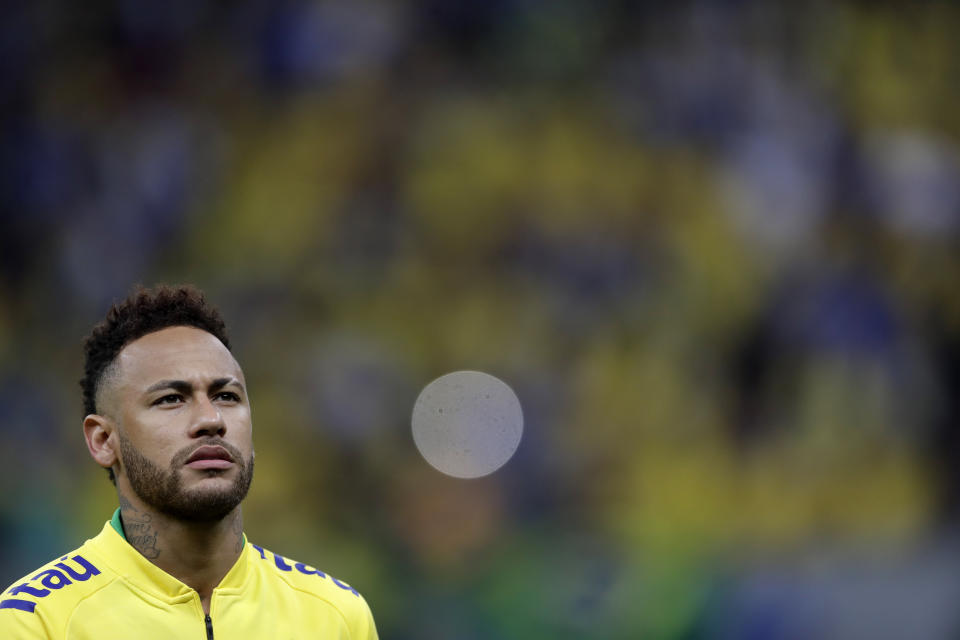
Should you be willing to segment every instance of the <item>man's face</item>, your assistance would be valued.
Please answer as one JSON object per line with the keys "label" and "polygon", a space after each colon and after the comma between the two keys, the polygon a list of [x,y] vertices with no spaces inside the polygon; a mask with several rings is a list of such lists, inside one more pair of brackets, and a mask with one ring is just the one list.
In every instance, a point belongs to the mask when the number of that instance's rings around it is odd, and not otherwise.
{"label": "man's face", "polygon": [[115,418],[119,453],[118,488],[130,490],[149,506],[171,517],[189,521],[211,521],[221,519],[238,506],[247,493],[252,479],[254,459],[250,410],[242,371],[226,347],[211,334],[193,327],[171,327],[144,336],[126,346],[119,354],[103,394],[104,405]]}

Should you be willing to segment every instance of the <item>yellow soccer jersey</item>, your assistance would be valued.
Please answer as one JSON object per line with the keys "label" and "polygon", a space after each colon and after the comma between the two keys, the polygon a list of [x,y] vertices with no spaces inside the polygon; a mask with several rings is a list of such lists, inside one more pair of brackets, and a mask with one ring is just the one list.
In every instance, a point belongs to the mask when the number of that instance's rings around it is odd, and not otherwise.
{"label": "yellow soccer jersey", "polygon": [[197,592],[151,563],[126,541],[118,527],[107,522],[100,534],[75,550],[19,580],[0,595],[0,637],[4,640],[131,640],[208,640],[212,638],[236,640],[305,640],[311,638],[347,640],[373,640],[378,637],[368,604],[354,588],[315,568],[283,557],[247,541],[238,560],[212,593],[209,618],[205,615]]}

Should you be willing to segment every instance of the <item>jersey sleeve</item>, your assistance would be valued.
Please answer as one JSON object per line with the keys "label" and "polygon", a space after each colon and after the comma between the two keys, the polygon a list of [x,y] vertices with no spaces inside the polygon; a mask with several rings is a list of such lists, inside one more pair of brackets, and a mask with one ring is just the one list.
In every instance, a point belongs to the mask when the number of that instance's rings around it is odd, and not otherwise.
{"label": "jersey sleeve", "polygon": [[[0,638],[7,640],[46,640],[50,637],[39,615],[31,611],[29,612],[9,606],[0,608]],[[6,604],[0,601],[0,605]]]}
{"label": "jersey sleeve", "polygon": [[378,635],[370,607],[364,598],[360,595],[360,606],[356,607],[356,613],[354,619],[352,640],[378,640]]}

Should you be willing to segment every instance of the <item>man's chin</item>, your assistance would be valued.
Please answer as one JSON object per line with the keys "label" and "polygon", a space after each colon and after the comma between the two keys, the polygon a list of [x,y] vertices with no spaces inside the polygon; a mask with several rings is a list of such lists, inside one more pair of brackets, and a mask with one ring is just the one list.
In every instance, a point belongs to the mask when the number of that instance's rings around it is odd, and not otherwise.
{"label": "man's chin", "polygon": [[224,518],[240,505],[241,501],[230,487],[218,488],[211,487],[207,488],[196,487],[191,490],[185,491],[175,503],[166,505],[168,514],[185,521],[202,522],[214,522]]}
{"label": "man's chin", "polygon": [[240,504],[245,496],[246,491],[242,491],[235,474],[198,474],[189,471],[181,475],[178,489],[174,495],[170,495],[157,506],[160,510],[178,519],[196,522],[214,522],[227,516]]}

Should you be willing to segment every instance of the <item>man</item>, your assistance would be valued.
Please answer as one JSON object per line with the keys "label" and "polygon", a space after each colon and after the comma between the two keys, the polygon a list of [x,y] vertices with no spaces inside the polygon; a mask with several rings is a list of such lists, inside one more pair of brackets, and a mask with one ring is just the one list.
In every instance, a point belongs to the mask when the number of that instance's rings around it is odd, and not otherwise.
{"label": "man", "polygon": [[97,536],[18,581],[0,595],[0,639],[141,639],[228,638],[232,640],[331,638],[366,640],[378,637],[369,607],[355,589],[315,568],[279,555],[249,542],[243,534],[241,504],[251,483],[254,465],[251,414],[243,372],[231,354],[223,320],[194,287],[141,289],[111,308],[105,320],[95,327],[85,344],[85,375],[81,382],[86,415],[82,428],[90,454],[116,484],[119,507]]}

